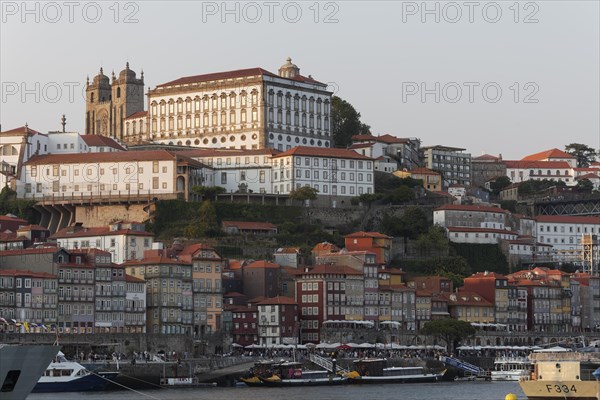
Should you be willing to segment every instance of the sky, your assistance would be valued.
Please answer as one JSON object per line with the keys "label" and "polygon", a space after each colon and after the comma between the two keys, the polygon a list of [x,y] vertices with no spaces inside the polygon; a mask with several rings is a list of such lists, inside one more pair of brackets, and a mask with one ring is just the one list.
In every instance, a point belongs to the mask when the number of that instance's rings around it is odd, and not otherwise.
{"label": "sky", "polygon": [[127,62],[138,75],[143,68],[147,88],[185,76],[260,66],[275,73],[289,56],[302,72],[328,84],[333,93],[352,103],[375,134],[420,138],[424,146],[439,144],[466,148],[473,156],[489,153],[511,159],[576,142],[600,149],[600,1],[372,1],[268,1],[224,2],[218,1],[40,2],[2,1],[0,31],[0,124],[3,131],[25,125],[43,132],[61,129],[60,118],[65,113],[68,131],[83,131],[85,108],[84,92],[86,75],[92,79],[103,66],[105,75],[122,70]]}

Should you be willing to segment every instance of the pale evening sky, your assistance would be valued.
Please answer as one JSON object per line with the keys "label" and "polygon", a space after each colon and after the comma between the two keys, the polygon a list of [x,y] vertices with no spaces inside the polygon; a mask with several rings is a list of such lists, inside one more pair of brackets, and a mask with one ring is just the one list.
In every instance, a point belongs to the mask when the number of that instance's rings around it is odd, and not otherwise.
{"label": "pale evening sky", "polygon": [[595,1],[471,1],[446,2],[376,1],[300,1],[214,2],[206,1],[62,2],[2,2],[0,37],[0,120],[2,131],[25,125],[40,131],[59,130],[61,114],[67,114],[67,130],[83,132],[85,103],[83,93],[86,75],[92,79],[102,65],[107,76],[124,68],[126,60],[138,74],[143,68],[147,88],[184,76],[253,67],[276,71],[289,55],[300,68],[301,73],[330,84],[335,93],[353,104],[376,135],[387,133],[401,137],[419,137],[424,145],[440,144],[463,147],[476,156],[485,152],[511,159],[577,141],[600,149],[600,110],[600,4]]}

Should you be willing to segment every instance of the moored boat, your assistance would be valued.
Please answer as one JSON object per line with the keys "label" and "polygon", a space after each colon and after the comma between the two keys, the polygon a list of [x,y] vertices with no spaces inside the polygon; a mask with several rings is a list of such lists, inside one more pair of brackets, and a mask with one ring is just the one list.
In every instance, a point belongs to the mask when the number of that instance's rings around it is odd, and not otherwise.
{"label": "moored boat", "polygon": [[58,350],[58,346],[48,345],[16,345],[0,344],[0,391],[2,400],[24,400],[29,394]]}
{"label": "moored boat", "polygon": [[517,381],[524,375],[529,375],[531,372],[532,365],[530,360],[526,357],[512,357],[505,356],[501,357],[497,357],[494,362],[495,369],[491,373],[491,381]]}
{"label": "moored boat", "polygon": [[584,353],[567,351],[563,349],[559,352],[548,351],[544,352],[534,352],[529,357],[533,365],[533,370],[529,376],[522,377],[519,383],[524,393],[529,400],[565,399],[570,400],[596,400],[599,384],[594,376],[600,365],[600,357],[593,353]]}
{"label": "moored boat", "polygon": [[354,361],[356,374],[349,376],[349,380],[359,383],[408,383],[431,382],[435,382],[439,380],[443,377],[445,370],[441,371],[428,371],[422,367],[387,367],[387,359],[374,358],[372,359],[362,359]]}
{"label": "moored boat", "polygon": [[108,389],[113,385],[113,381],[119,373],[117,372],[102,372],[98,371],[94,372],[90,371],[77,362],[69,361],[65,358],[63,353],[59,352],[53,361],[48,366],[40,379],[33,389],[33,392],[41,392],[45,393],[54,392],[71,392],[100,391]]}
{"label": "moored boat", "polygon": [[286,362],[276,365],[276,371],[270,376],[258,376],[264,386],[282,387],[295,386],[320,386],[339,385],[349,383],[349,378],[343,375],[330,373],[329,371],[303,371],[301,362]]}

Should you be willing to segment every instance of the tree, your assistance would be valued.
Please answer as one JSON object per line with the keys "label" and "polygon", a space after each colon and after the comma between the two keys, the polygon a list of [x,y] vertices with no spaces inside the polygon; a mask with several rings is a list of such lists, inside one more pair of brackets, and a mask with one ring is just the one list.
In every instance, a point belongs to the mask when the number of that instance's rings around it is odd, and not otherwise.
{"label": "tree", "polygon": [[420,333],[424,335],[434,336],[443,340],[447,344],[448,350],[451,354],[455,348],[462,340],[475,334],[476,330],[470,323],[452,318],[442,318],[444,319],[433,320],[426,323],[421,330]]}
{"label": "tree", "polygon": [[511,184],[511,181],[509,177],[505,176],[500,176],[502,177],[499,177],[494,181],[490,183],[490,188],[493,194],[499,194],[501,190],[505,188]]}
{"label": "tree", "polygon": [[590,192],[594,189],[594,185],[593,184],[588,178],[579,180],[576,186],[577,190],[581,192]]}
{"label": "tree", "polygon": [[399,204],[405,203],[415,199],[415,192],[407,186],[401,186],[387,193],[383,198],[386,203]]}
{"label": "tree", "polygon": [[403,214],[398,217],[388,214],[383,215],[382,228],[385,233],[391,236],[398,236],[413,239],[417,239],[422,234],[426,233],[429,229],[430,223],[426,212],[421,207],[411,206],[405,209]]}
{"label": "tree", "polygon": [[316,200],[318,191],[317,189],[308,186],[304,186],[299,188],[293,189],[289,194],[289,198],[292,200],[297,200],[303,202],[307,200]]}
{"label": "tree", "polygon": [[198,195],[202,196],[203,199],[207,199],[211,200],[215,198],[218,194],[222,194],[226,192],[225,188],[217,186],[208,187],[206,186],[193,186],[191,190],[194,193]]}
{"label": "tree", "polygon": [[584,144],[574,143],[565,146],[565,151],[572,155],[576,158],[578,167],[588,167],[591,163],[595,161],[598,154],[596,150]]}
{"label": "tree", "polygon": [[220,232],[220,228],[218,222],[215,208],[212,202],[208,200],[204,200],[201,204],[198,211],[198,218],[193,220],[188,226],[185,231],[186,236],[194,238],[205,237],[211,237],[218,236]]}
{"label": "tree", "polygon": [[427,232],[419,236],[416,243],[417,248],[421,254],[421,255],[429,253],[434,252],[438,254],[447,252],[449,245],[448,238],[447,240],[445,229],[439,226],[431,226]]}
{"label": "tree", "polygon": [[346,147],[351,143],[351,137],[355,135],[370,135],[370,126],[360,122],[361,115],[351,104],[337,96],[332,96],[331,110],[332,132],[334,144],[337,146]]}

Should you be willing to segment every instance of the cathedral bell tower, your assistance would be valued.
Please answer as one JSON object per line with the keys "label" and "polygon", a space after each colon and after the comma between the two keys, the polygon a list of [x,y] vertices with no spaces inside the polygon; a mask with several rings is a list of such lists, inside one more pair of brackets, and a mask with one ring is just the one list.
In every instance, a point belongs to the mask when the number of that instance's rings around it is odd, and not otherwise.
{"label": "cathedral bell tower", "polygon": [[128,61],[125,68],[119,74],[117,79],[113,71],[112,82],[103,72],[102,67],[99,74],[95,76],[91,84],[88,77],[86,85],[86,134],[95,134],[112,137],[118,140],[122,140],[124,136],[124,119],[131,114],[144,110],[144,80],[142,71],[140,79],[137,79],[135,72],[129,68]]}

